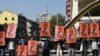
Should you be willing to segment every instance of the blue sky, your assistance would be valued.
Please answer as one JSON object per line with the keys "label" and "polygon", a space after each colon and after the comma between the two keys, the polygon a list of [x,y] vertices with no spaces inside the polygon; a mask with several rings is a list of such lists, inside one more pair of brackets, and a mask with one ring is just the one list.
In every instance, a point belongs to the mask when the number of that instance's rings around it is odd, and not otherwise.
{"label": "blue sky", "polygon": [[51,14],[55,14],[60,13],[66,16],[66,10],[65,12],[66,4],[66,0],[0,0],[0,11],[4,11],[7,10],[14,11],[12,12],[19,14],[17,13],[22,13],[29,18],[29,19],[34,20],[35,16],[40,13],[45,12],[46,12],[46,8],[48,4],[48,12]]}

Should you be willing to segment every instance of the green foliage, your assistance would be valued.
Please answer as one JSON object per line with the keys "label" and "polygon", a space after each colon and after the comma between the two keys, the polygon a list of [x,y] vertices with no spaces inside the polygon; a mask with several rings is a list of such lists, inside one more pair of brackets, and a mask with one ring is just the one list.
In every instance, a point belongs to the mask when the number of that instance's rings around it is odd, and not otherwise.
{"label": "green foliage", "polygon": [[57,17],[58,15],[58,25],[63,26],[65,25],[65,16],[64,16],[61,14],[57,14],[55,15],[53,15],[50,21],[51,25],[51,35],[54,36],[55,30],[55,25],[57,25]]}

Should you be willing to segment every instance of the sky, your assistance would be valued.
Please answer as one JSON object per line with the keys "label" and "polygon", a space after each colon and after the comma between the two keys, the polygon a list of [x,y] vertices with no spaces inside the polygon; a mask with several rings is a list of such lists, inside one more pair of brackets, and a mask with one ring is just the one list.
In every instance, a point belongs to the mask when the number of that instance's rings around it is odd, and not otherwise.
{"label": "sky", "polygon": [[45,12],[47,12],[47,9],[46,9],[48,5],[48,13],[53,15],[59,13],[60,13],[66,16],[66,0],[0,0],[0,11],[10,10],[11,11],[17,14],[22,13],[28,18],[32,20],[34,20],[35,16],[38,14]]}

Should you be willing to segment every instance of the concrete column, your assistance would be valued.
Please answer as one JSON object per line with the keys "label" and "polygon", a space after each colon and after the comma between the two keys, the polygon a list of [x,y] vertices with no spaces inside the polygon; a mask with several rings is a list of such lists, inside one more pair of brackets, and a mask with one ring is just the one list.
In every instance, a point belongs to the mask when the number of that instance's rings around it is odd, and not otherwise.
{"label": "concrete column", "polygon": [[78,13],[78,0],[73,0],[72,3],[72,20]]}
{"label": "concrete column", "polygon": [[[76,17],[78,14],[78,0],[72,0],[72,19]],[[76,29],[78,29],[79,23],[76,23],[75,26]]]}

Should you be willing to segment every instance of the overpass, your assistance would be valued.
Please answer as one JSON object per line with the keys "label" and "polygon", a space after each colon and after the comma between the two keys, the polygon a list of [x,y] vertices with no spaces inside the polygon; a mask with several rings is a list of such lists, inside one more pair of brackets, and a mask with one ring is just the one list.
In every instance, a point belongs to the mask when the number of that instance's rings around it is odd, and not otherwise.
{"label": "overpass", "polygon": [[75,25],[78,21],[79,20],[87,13],[94,8],[98,6],[100,6],[100,0],[93,2],[80,11],[78,15],[65,25],[65,29],[68,28],[72,28],[70,27],[74,26],[74,23]]}
{"label": "overpass", "polygon": [[[98,6],[100,6],[100,0],[93,2],[80,11],[76,17],[75,17],[65,25],[65,29],[72,28],[78,21],[79,20],[87,13],[91,10],[97,7]],[[76,55],[77,56],[81,56],[80,53],[81,55],[80,51],[75,50],[76,52],[75,51]],[[68,56],[68,51],[65,51],[66,55],[65,53],[64,56]],[[88,49],[88,54],[89,54],[90,54],[92,50],[89,51]],[[100,51],[99,54],[100,56]],[[87,55],[89,56],[90,56],[90,55]]]}

